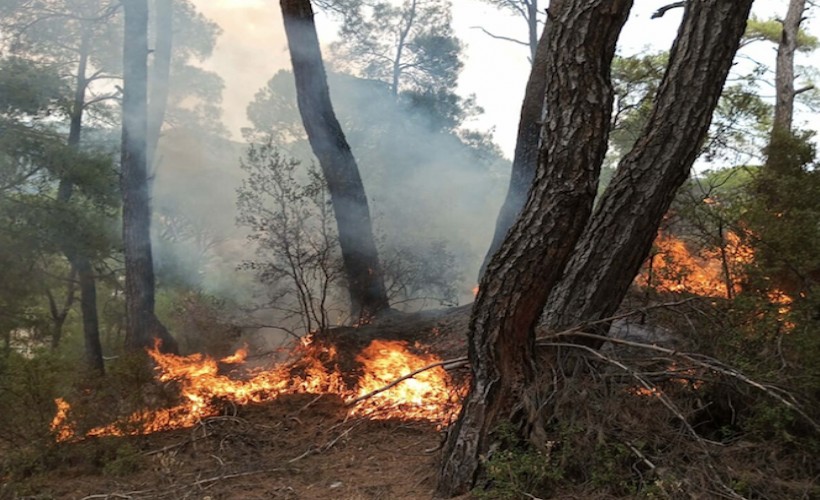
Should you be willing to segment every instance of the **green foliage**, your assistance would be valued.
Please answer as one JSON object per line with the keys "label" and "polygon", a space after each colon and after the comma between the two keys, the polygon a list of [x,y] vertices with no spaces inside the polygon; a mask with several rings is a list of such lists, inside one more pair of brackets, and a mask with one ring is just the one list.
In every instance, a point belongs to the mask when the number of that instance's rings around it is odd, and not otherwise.
{"label": "green foliage", "polygon": [[[744,44],[756,41],[764,41],[779,45],[782,36],[783,24],[781,20],[773,19],[761,19],[753,15],[747,22],[746,32],[744,35]],[[816,37],[808,33],[803,28],[798,31],[797,49],[803,52],[811,52],[817,49],[820,45],[820,40]]]}
{"label": "green foliage", "polygon": [[50,352],[38,352],[35,356],[25,357],[16,353],[10,353],[4,357],[0,357],[0,449],[12,451],[7,454],[0,454],[0,470],[24,475],[47,468],[51,460],[55,458],[55,441],[50,426],[56,410],[54,400],[69,389],[74,378],[71,371],[69,362]]}
{"label": "green foliage", "polygon": [[503,423],[496,428],[492,436],[497,442],[497,449],[490,454],[484,465],[486,477],[486,486],[476,488],[472,493],[479,499],[518,499],[530,495],[549,497],[554,494],[558,483],[564,479],[564,472],[555,457],[536,450],[526,443],[521,443],[513,424]]}
{"label": "green foliage", "polygon": [[653,101],[668,61],[668,53],[660,52],[626,57],[620,56],[615,57],[612,64],[612,80],[616,99],[614,109],[613,127],[610,133],[610,142],[616,153],[620,156],[628,152],[640,134],[652,108]]}
{"label": "green foliage", "polygon": [[767,160],[754,182],[754,200],[747,217],[750,228],[757,237],[758,262],[761,267],[760,272],[774,280],[776,287],[783,289],[788,288],[787,293],[809,292],[817,281],[816,273],[820,266],[820,206],[816,203],[820,196],[820,173],[815,164],[816,151],[811,141],[812,133],[794,134],[776,130],[766,151]]}
{"label": "green foliage", "polygon": [[67,91],[58,74],[50,67],[38,65],[26,59],[11,57],[0,62],[0,115],[41,115],[53,110],[66,95]]}
{"label": "green foliage", "polygon": [[114,455],[111,459],[104,462],[103,471],[105,475],[117,477],[123,477],[131,475],[145,467],[146,463],[145,458],[141,453],[140,450],[128,442],[124,442],[115,449]]}

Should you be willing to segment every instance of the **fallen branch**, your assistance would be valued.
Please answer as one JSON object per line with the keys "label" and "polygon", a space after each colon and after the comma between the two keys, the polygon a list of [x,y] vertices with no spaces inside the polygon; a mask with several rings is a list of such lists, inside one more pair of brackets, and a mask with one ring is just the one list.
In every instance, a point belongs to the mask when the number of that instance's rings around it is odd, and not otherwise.
{"label": "fallen branch", "polygon": [[333,439],[320,447],[316,447],[310,446],[305,452],[298,456],[288,460],[288,463],[293,463],[312,454],[326,451],[330,449],[342,438],[348,434],[362,422],[358,422],[353,425],[341,433]]}
{"label": "fallen branch", "polygon": [[413,377],[425,371],[441,366],[446,366],[446,369],[453,369],[464,366],[468,364],[468,357],[461,357],[430,364],[418,369],[398,378],[386,385],[349,401],[345,402],[345,406],[351,406],[370,398],[380,393],[387,391],[403,381]]}
{"label": "fallen branch", "polygon": [[193,482],[186,486],[190,487],[201,486],[210,483],[226,479],[229,479],[259,474],[285,471],[287,469],[281,468],[273,468],[275,469],[270,469],[251,471],[246,472],[222,475],[200,480]]}

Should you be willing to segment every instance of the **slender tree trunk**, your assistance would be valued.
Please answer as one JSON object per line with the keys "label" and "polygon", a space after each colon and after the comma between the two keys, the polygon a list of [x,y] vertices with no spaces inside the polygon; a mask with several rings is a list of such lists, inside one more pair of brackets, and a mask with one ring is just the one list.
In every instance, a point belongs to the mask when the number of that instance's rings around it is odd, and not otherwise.
{"label": "slender tree trunk", "polygon": [[416,13],[416,6],[417,0],[412,0],[410,14],[405,25],[401,30],[397,46],[395,58],[393,62],[391,90],[394,97],[398,97],[400,78],[401,80],[402,68],[402,62],[403,52],[409,32],[413,25]]}
{"label": "slender tree trunk", "polygon": [[529,417],[535,412],[524,393],[534,378],[534,328],[551,288],[557,282],[592,209],[600,169],[606,150],[613,96],[610,78],[610,68],[618,36],[631,8],[632,0],[553,0],[548,15],[546,76],[545,133],[532,190],[519,218],[510,230],[500,249],[492,259],[482,280],[470,322],[468,347],[473,375],[471,387],[458,420],[450,431],[444,451],[437,492],[445,497],[461,494],[472,488],[480,470],[482,457],[490,447],[489,434],[501,421],[510,420],[528,438]]}
{"label": "slender tree trunk", "polygon": [[780,41],[778,45],[776,63],[775,86],[776,91],[773,129],[791,133],[793,118],[794,103],[796,95],[795,86],[794,59],[798,44],[798,38],[800,27],[806,7],[806,0],[790,0],[786,16],[783,22],[783,27]]}
{"label": "slender tree trunk", "polygon": [[382,274],[375,245],[367,200],[356,162],[332,108],[318,39],[313,19],[313,12],[309,0],[280,0],[296,83],[299,110],[313,151],[317,157],[327,182],[337,223],[340,245],[349,288],[353,318],[368,318],[389,307]]}
{"label": "slender tree trunk", "polygon": [[[574,252],[561,281],[552,292],[545,311],[546,324],[555,331],[610,316],[616,311],[644,260],[650,252],[657,229],[677,190],[687,178],[700,149],[744,30],[752,0],[698,0],[687,2],[681,27],[670,54],[670,61],[658,92],[653,110],[641,136],[631,151],[623,158],[610,185],[602,197]],[[597,332],[606,333],[607,327],[603,325]]]}
{"label": "slender tree trunk", "polygon": [[153,53],[153,63],[150,80],[150,97],[148,110],[147,137],[147,164],[150,171],[156,169],[155,158],[158,143],[165,117],[169,92],[170,73],[173,43],[173,0],[155,0],[155,43]]}
{"label": "slender tree trunk", "polygon": [[526,4],[527,12],[528,34],[528,44],[531,52],[530,57],[534,66],[537,57],[538,37],[538,0],[529,0]]}
{"label": "slender tree trunk", "polygon": [[[77,242],[64,242],[63,252],[78,275],[80,285],[81,307],[87,363],[91,369],[103,374],[104,369],[98,323],[98,313],[96,303],[96,284],[92,266],[90,260]],[[91,29],[86,27],[83,32],[81,40],[75,91],[71,110],[69,134],[67,144],[74,149],[79,149],[81,138],[87,83],[86,75],[90,48]],[[58,201],[63,204],[68,203],[73,193],[73,181],[63,178],[60,182],[58,189]]]}
{"label": "slender tree trunk", "polygon": [[99,330],[95,275],[88,259],[79,259],[76,266],[81,290],[81,309],[83,320],[83,327],[85,346],[85,354],[87,365],[93,370],[101,374],[105,372]]}
{"label": "slender tree trunk", "polygon": [[544,113],[544,100],[547,78],[546,72],[548,53],[547,39],[550,22],[549,18],[533,58],[531,73],[529,77],[521,110],[517,138],[508,191],[498,216],[494,236],[479,273],[479,282],[490,260],[500,247],[508,231],[515,221],[527,199],[528,193],[532,185],[537,165],[540,138]]}
{"label": "slender tree trunk", "polygon": [[62,339],[64,323],[71,308],[75,300],[75,282],[76,272],[72,269],[67,281],[68,282],[65,301],[62,307],[58,307],[54,296],[48,288],[45,292],[49,302],[49,308],[52,319],[52,330],[51,347],[56,350],[59,346]]}
{"label": "slender tree trunk", "polygon": [[123,237],[125,260],[126,348],[135,351],[154,346],[155,339],[161,341],[161,350],[168,352],[178,352],[178,347],[175,341],[154,314],[154,302],[155,284],[150,235],[150,197],[148,188],[146,154],[147,110],[147,29],[148,15],[147,0],[123,0],[125,25],[124,42],[122,157],[121,188],[123,199]]}

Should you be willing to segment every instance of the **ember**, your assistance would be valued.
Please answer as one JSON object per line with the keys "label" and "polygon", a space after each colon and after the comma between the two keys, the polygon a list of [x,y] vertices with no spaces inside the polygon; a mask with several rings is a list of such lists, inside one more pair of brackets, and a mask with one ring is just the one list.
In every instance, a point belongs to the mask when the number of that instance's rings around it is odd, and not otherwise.
{"label": "ember", "polygon": [[[364,369],[355,388],[348,388],[338,370],[328,370],[326,361],[335,359],[335,348],[312,342],[312,337],[305,337],[295,350],[292,361],[264,370],[252,371],[244,377],[233,378],[219,372],[220,364],[242,366],[248,353],[244,347],[232,355],[219,360],[200,354],[181,356],[160,353],[157,347],[148,351],[155,364],[157,382],[173,383],[178,387],[180,403],[170,408],[138,411],[111,424],[89,430],[85,436],[114,436],[144,434],[173,429],[191,427],[206,417],[219,414],[224,403],[245,404],[271,401],[284,394],[308,393],[333,394],[352,400],[382,387],[401,377],[442,360],[431,354],[417,355],[410,352],[405,342],[375,340],[356,357]],[[457,389],[446,372],[439,366],[417,374],[374,396],[352,406],[350,413],[379,419],[392,418],[425,419],[443,423],[458,409]],[[62,399],[57,399],[57,411],[50,427],[58,442],[78,438],[69,417],[70,404]]]}

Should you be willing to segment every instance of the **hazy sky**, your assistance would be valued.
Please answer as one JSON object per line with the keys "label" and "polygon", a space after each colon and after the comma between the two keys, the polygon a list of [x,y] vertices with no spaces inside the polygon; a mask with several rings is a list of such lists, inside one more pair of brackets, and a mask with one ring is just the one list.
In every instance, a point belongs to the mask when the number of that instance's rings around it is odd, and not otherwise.
{"label": "hazy sky", "polygon": [[[494,33],[525,38],[526,27],[522,19],[501,12],[479,0],[453,0],[453,21],[455,30],[466,46],[465,67],[460,78],[459,89],[463,95],[475,94],[479,105],[484,108],[485,114],[467,126],[484,130],[494,128],[496,140],[507,156],[511,157],[514,147],[519,111],[529,70],[528,51],[525,47],[493,39],[473,27],[479,25]],[[289,59],[278,2],[274,0],[193,0],[200,10],[223,28],[224,32],[218,42],[214,57],[204,64],[207,68],[215,70],[226,80],[223,108],[226,124],[238,139],[238,128],[246,125],[245,109],[255,94],[278,69],[289,68]],[[682,9],[671,10],[662,19],[650,20],[651,13],[660,6],[667,4],[667,0],[637,0],[619,43],[621,54],[669,48],[676,33]],[[787,0],[756,1],[755,12],[761,17],[785,14]],[[320,13],[316,19],[320,40],[325,45],[335,37],[335,27],[331,19]],[[761,45],[755,57],[774,64],[774,51],[772,47]],[[812,32],[817,32],[818,21],[810,20],[808,26]],[[815,59],[814,64],[820,66],[820,61]]]}

